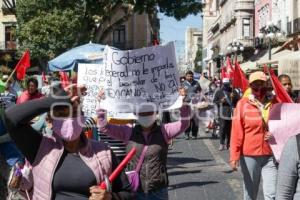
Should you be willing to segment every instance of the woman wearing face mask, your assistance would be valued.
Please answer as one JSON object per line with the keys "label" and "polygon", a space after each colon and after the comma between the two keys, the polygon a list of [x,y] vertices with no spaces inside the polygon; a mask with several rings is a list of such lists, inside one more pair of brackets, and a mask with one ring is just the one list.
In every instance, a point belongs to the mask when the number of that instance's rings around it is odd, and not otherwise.
{"label": "woman wearing face mask", "polygon": [[268,140],[272,138],[267,128],[268,115],[270,108],[275,102],[267,99],[267,76],[262,72],[255,72],[250,75],[249,81],[251,92],[248,97],[244,97],[238,102],[232,122],[231,140],[230,149],[230,164],[233,170],[237,170],[238,164],[240,162],[244,183],[244,200],[256,200],[260,182],[260,178],[262,175],[264,198],[266,200],[275,200],[276,189],[277,171],[271,149]]}
{"label": "woman wearing face mask", "polygon": [[[11,136],[23,154],[31,164],[33,178],[32,199],[45,200],[88,200],[133,199],[128,181],[124,171],[112,185],[112,193],[109,193],[96,186],[103,181],[105,176],[109,176],[118,164],[115,157],[108,147],[102,143],[87,139],[82,132],[82,127],[84,124],[84,119],[79,105],[80,101],[80,94],[85,93],[85,88],[72,85],[65,91],[61,89],[58,94],[40,99],[29,101],[11,108],[6,111],[6,119],[7,127]],[[53,136],[44,136],[30,126],[29,121],[36,116],[51,110],[52,116]]]}
{"label": "woman wearing face mask", "polygon": [[[124,141],[127,145],[127,153],[132,147],[136,147],[138,152],[129,165],[128,170],[130,171],[136,169],[136,166],[146,144],[148,148],[145,154],[143,162],[139,172],[140,185],[137,191],[137,200],[163,200],[168,199],[168,193],[167,189],[168,185],[168,179],[166,163],[167,161],[168,143],[169,141],[185,131],[188,128],[190,119],[190,110],[188,105],[184,105],[181,109],[181,121],[159,125],[156,122],[156,112],[137,113],[137,123],[134,127],[128,126],[117,126],[108,124],[105,118],[105,110],[98,110],[98,115],[100,131],[101,132],[119,140]],[[182,88],[179,93],[183,96],[186,96],[186,91]]]}

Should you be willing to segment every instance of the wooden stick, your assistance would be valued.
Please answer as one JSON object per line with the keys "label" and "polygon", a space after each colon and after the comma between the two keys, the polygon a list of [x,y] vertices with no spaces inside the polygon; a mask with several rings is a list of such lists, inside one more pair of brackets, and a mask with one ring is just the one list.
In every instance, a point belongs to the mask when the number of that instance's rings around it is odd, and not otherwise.
{"label": "wooden stick", "polygon": [[5,83],[7,86],[7,84],[12,77],[16,70],[16,66],[8,78]]}

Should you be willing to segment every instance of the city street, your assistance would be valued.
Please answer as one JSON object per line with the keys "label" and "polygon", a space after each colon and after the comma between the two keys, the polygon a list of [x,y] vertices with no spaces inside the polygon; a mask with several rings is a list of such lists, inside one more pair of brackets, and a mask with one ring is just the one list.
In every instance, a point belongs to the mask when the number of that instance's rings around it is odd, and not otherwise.
{"label": "city street", "polygon": [[[175,141],[174,148],[169,151],[168,168],[170,184],[169,191],[169,200],[176,200],[239,200],[243,200],[243,192],[242,177],[240,171],[236,172],[232,172],[228,163],[229,157],[228,151],[218,151],[218,139],[216,140],[211,139],[211,135],[200,131],[200,137],[196,140],[185,140],[183,136],[178,137]],[[258,200],[262,200],[263,199],[261,186],[260,189]]]}

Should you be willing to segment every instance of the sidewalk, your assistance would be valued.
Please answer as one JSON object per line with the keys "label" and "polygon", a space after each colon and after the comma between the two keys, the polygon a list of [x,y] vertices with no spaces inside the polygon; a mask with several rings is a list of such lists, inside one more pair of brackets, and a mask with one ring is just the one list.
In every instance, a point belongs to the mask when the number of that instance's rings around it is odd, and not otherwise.
{"label": "sidewalk", "polygon": [[[174,200],[243,200],[243,194],[242,177],[240,172],[232,172],[231,169],[227,163],[228,157],[228,151],[218,152],[218,140],[212,140],[209,134],[201,134],[200,138],[196,140],[184,140],[183,135],[175,140],[173,150],[169,150],[168,163],[168,170],[170,183],[169,186],[169,199]],[[260,192],[258,200],[263,199]]]}

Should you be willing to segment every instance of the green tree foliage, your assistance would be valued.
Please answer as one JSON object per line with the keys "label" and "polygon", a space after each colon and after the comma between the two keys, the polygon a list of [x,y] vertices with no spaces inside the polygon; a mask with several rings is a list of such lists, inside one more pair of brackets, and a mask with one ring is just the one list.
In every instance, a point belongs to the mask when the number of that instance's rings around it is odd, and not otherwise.
{"label": "green tree foliage", "polygon": [[199,65],[199,63],[202,63],[202,50],[200,47],[197,51],[196,56],[194,62],[195,66],[194,64],[195,68],[194,71],[200,73],[202,72],[202,64]]}
{"label": "green tree foliage", "polygon": [[[26,49],[30,49],[32,58],[37,58],[45,65],[46,61],[75,46],[86,43],[92,39],[95,42],[99,43],[117,26],[125,22],[131,16],[135,13],[147,13],[152,14],[158,11],[163,13],[168,16],[172,16],[178,20],[185,18],[188,14],[198,14],[201,10],[201,4],[200,0],[182,0],[178,1],[170,0],[109,0],[105,1],[101,0],[18,0],[16,3],[16,14],[18,23],[17,30],[17,36],[19,44],[19,52],[23,52]],[[116,11],[120,13],[120,18],[114,18]]]}

